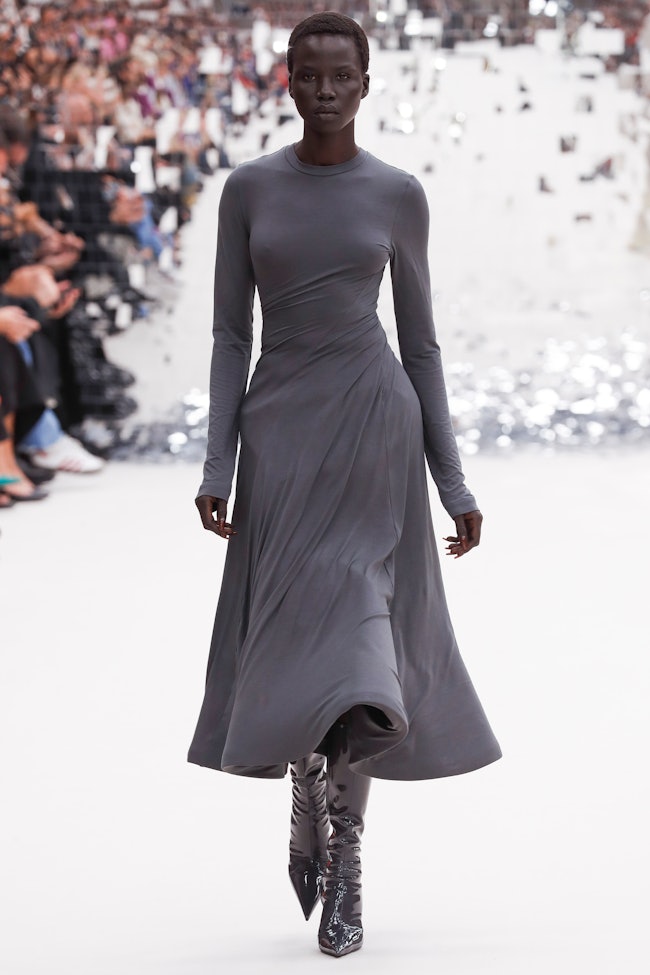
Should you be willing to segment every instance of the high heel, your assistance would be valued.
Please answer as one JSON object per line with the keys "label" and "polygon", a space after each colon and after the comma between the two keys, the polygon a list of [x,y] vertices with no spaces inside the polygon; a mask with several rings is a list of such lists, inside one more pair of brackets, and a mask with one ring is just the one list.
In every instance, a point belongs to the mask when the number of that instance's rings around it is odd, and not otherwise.
{"label": "high heel", "polygon": [[328,843],[328,858],[324,880],[324,906],[318,934],[319,949],[325,953],[338,957],[361,948],[363,939],[360,845],[371,780],[368,776],[352,772],[349,766],[349,751],[346,722],[338,721],[328,735],[327,782],[328,810],[333,830]]}
{"label": "high heel", "polygon": [[327,813],[326,776],[324,768],[325,756],[313,753],[289,765],[292,782],[292,798],[289,873],[290,879],[298,897],[306,920],[310,917],[322,894],[322,879],[327,858],[327,845],[330,829]]}

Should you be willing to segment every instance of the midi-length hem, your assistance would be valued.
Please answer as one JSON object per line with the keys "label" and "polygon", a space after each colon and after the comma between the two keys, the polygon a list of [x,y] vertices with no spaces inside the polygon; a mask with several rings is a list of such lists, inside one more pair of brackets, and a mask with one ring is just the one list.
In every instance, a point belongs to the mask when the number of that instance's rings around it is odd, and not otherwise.
{"label": "midi-length hem", "polygon": [[[232,522],[238,533],[229,542],[210,651],[204,700],[188,757],[192,763],[236,774],[267,778],[284,777],[289,762],[318,749],[337,716],[350,710],[351,767],[357,772],[380,778],[412,780],[460,774],[494,762],[502,755],[459,653],[447,609],[431,519],[425,469],[425,456],[450,516],[477,508],[465,485],[452,430],[431,312],[427,259],[428,212],[423,190],[414,178],[364,153],[336,167],[302,165],[290,147],[234,170],[226,182],[220,206],[215,289],[215,320],[208,450],[200,494],[228,498],[239,436],[241,444]],[[402,363],[393,355],[376,312],[379,283],[389,261]],[[261,354],[246,393],[251,337],[251,306],[254,286],[258,286],[264,317]]]}

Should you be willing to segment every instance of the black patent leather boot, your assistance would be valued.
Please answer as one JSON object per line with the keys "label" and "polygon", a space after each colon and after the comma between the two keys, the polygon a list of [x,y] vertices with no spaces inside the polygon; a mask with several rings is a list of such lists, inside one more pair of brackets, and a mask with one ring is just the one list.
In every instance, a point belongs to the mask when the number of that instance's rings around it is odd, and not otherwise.
{"label": "black patent leather boot", "polygon": [[322,894],[322,880],[327,859],[327,845],[330,829],[327,807],[325,756],[313,753],[289,765],[292,782],[292,799],[290,845],[289,875],[307,921]]}
{"label": "black patent leather boot", "polygon": [[362,944],[363,934],[361,914],[362,904],[360,848],[371,778],[351,771],[348,761],[349,754],[346,722],[338,721],[328,734],[328,766],[327,775],[328,809],[332,830],[328,845],[328,859],[324,880],[324,907],[318,935],[319,948],[324,952],[338,957],[359,949]]}

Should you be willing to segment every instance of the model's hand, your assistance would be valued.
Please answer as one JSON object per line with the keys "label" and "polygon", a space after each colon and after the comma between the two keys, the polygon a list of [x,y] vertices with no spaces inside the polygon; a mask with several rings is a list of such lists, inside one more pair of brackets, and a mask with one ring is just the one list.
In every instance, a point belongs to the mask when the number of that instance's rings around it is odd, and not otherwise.
{"label": "model's hand", "polygon": [[206,530],[212,531],[224,538],[228,539],[237,533],[230,524],[225,521],[227,510],[227,504],[226,500],[209,496],[200,496],[194,500],[200,515],[203,526]]}
{"label": "model's hand", "polygon": [[447,547],[447,554],[456,558],[460,557],[473,548],[479,545],[480,541],[483,517],[479,509],[456,516],[454,519],[458,535],[445,537],[444,540],[450,543]]}

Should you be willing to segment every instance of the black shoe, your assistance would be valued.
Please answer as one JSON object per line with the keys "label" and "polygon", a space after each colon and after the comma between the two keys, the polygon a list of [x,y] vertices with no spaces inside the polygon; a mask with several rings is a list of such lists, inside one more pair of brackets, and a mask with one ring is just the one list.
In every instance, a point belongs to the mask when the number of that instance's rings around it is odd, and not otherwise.
{"label": "black shoe", "polygon": [[324,906],[318,934],[318,944],[322,952],[338,957],[360,949],[363,941],[360,845],[371,778],[354,772],[349,768],[349,750],[346,723],[338,721],[328,734],[327,783],[328,811],[333,830],[328,843],[328,859],[324,880]]}
{"label": "black shoe", "polygon": [[17,461],[20,468],[27,478],[36,485],[40,485],[50,481],[56,476],[56,471],[46,469],[37,467],[30,462],[29,456],[21,453],[17,455]]}
{"label": "black shoe", "polygon": [[327,858],[327,845],[330,829],[327,808],[325,757],[317,752],[289,765],[292,782],[292,801],[290,843],[289,876],[298,897],[306,920],[310,917],[316,904],[322,896],[322,881]]}

